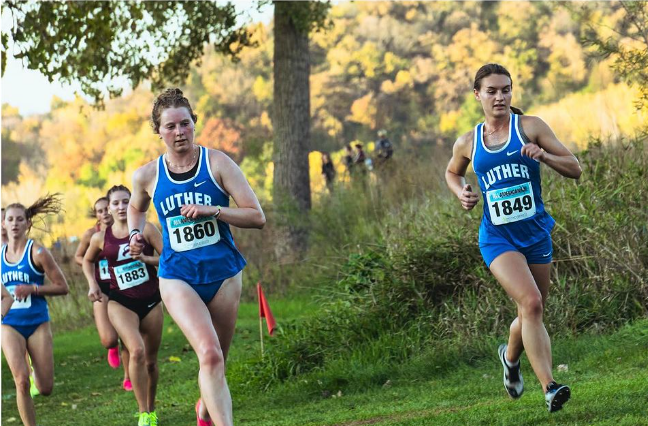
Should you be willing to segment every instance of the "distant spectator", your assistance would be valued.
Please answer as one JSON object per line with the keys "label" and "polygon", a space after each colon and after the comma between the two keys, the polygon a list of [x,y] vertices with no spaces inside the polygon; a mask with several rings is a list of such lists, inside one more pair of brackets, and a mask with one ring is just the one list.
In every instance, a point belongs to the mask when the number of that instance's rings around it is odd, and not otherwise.
{"label": "distant spectator", "polygon": [[333,192],[334,179],[336,173],[335,169],[328,152],[322,152],[322,174],[325,180],[327,188],[328,188],[329,192]]}
{"label": "distant spectator", "polygon": [[392,157],[393,153],[393,146],[391,142],[387,137],[387,133],[385,129],[378,130],[378,139],[375,146],[375,157],[377,165],[383,164]]}
{"label": "distant spectator", "polygon": [[351,174],[353,165],[354,153],[352,148],[350,144],[346,144],[348,145],[345,145],[345,154],[343,158],[343,163],[345,166],[348,173]]}

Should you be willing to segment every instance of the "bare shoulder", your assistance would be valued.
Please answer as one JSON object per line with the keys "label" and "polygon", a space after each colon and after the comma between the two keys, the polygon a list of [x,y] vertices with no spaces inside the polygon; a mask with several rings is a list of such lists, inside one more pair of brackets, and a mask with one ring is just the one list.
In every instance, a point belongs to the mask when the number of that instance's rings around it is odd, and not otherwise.
{"label": "bare shoulder", "polygon": [[146,184],[150,182],[155,178],[157,171],[157,160],[158,159],[151,161],[135,170],[133,177],[133,183]]}
{"label": "bare shoulder", "polygon": [[474,129],[472,129],[458,137],[454,144],[453,149],[453,153],[458,154],[470,159],[473,146],[474,134]]}
{"label": "bare shoulder", "polygon": [[34,241],[31,249],[32,253],[32,257],[34,260],[37,266],[42,266],[44,261],[49,258],[52,258],[52,256],[48,249],[41,244],[36,241]]}
{"label": "bare shoulder", "polygon": [[210,164],[218,167],[223,166],[228,166],[235,162],[227,155],[223,152],[219,150],[208,148],[208,152]]}
{"label": "bare shoulder", "polygon": [[97,232],[96,232],[91,236],[90,241],[90,245],[93,246],[102,248],[103,246],[106,231],[105,230],[101,230]]}
{"label": "bare shoulder", "polygon": [[533,139],[539,133],[549,128],[548,124],[541,118],[536,116],[532,116],[522,115],[520,118],[520,122],[524,131],[527,135]]}
{"label": "bare shoulder", "polygon": [[81,239],[81,240],[86,241],[90,241],[90,239],[94,233],[98,232],[96,228],[94,227],[93,227],[88,229],[82,234]]}

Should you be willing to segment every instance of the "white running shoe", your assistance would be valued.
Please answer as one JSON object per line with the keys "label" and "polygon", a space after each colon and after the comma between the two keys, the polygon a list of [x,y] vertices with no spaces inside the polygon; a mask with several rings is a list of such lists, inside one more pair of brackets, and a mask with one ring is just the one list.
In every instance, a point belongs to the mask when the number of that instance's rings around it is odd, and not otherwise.
{"label": "white running shoe", "polygon": [[557,384],[555,381],[550,383],[547,387],[547,391],[545,394],[545,400],[549,413],[559,411],[566,402],[570,399],[571,393],[570,388],[565,385]]}
{"label": "white running shoe", "polygon": [[507,344],[503,344],[499,346],[498,351],[499,358],[503,366],[503,381],[505,389],[511,398],[516,399],[522,396],[524,390],[524,383],[520,368],[520,361],[518,360],[515,366],[510,366],[506,359]]}

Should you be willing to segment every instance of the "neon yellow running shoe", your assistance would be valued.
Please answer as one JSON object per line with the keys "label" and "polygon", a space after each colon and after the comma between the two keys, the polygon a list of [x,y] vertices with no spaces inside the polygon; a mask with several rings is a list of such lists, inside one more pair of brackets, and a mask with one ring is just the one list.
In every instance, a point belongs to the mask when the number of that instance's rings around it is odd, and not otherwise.
{"label": "neon yellow running shoe", "polygon": [[155,411],[153,411],[149,413],[149,425],[152,426],[158,426],[158,419],[157,415]]}
{"label": "neon yellow running shoe", "polygon": [[139,415],[138,426],[149,426],[151,425],[150,420],[150,416],[148,412],[140,412]]}
{"label": "neon yellow running shoe", "polygon": [[40,391],[38,389],[35,384],[35,381],[33,375],[33,369],[30,375],[30,395],[32,398],[36,396],[40,395]]}

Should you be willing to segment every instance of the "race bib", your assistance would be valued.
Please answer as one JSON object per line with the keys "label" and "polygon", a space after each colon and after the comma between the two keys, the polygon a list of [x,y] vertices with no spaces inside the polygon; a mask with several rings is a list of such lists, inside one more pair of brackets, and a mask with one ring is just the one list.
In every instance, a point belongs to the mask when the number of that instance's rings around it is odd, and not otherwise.
{"label": "race bib", "polygon": [[216,218],[211,216],[192,219],[181,216],[167,218],[167,226],[171,248],[177,252],[183,252],[218,243],[221,240]]}
{"label": "race bib", "polygon": [[530,181],[526,183],[506,188],[487,191],[486,195],[491,221],[495,225],[500,225],[519,221],[534,216],[536,211],[532,187]]}
{"label": "race bib", "polygon": [[8,291],[11,295],[14,300],[13,304],[11,306],[10,310],[19,309],[27,309],[31,307],[31,295],[29,295],[24,299],[20,301],[16,299],[15,292],[15,290],[17,286],[8,286],[10,287],[6,287]]}
{"label": "race bib", "polygon": [[140,261],[135,261],[122,265],[113,267],[113,269],[118,286],[121,290],[125,290],[137,286],[146,282],[149,280],[149,275],[145,264]]}
{"label": "race bib", "polygon": [[110,279],[110,275],[109,270],[108,263],[107,259],[102,259],[98,261],[99,272],[99,276],[100,280],[105,281],[109,281]]}

